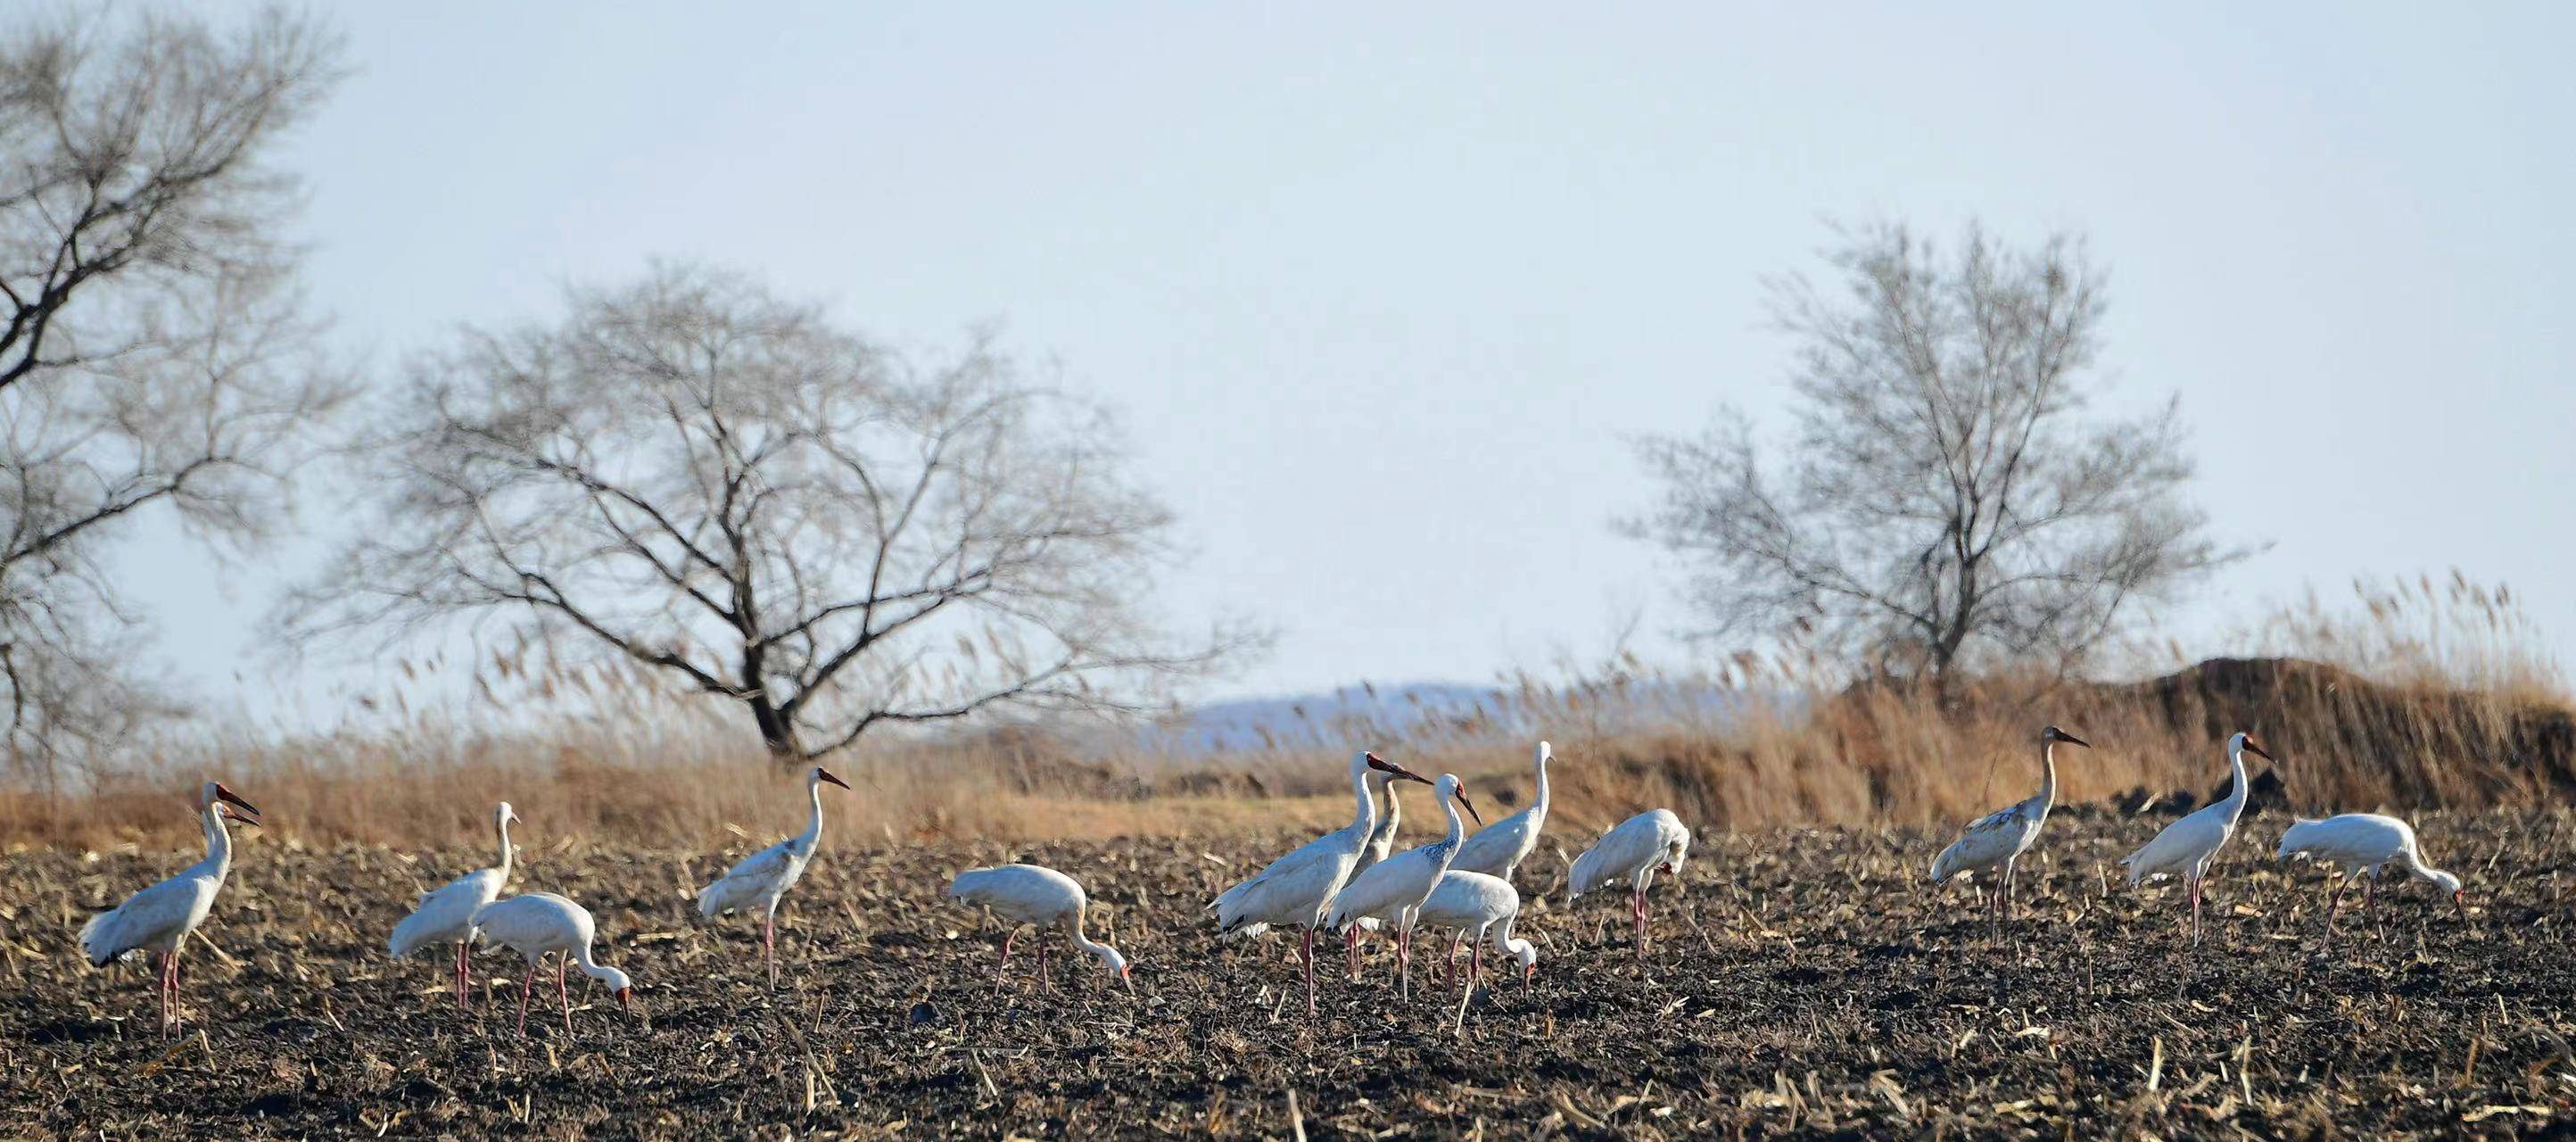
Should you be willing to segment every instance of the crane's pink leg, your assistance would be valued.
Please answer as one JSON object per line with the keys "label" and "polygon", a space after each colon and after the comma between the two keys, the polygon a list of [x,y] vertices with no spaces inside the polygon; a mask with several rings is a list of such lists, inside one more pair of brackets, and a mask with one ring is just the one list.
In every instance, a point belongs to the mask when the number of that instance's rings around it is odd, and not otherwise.
{"label": "crane's pink leg", "polygon": [[2351,877],[2347,874],[2338,878],[2330,895],[2329,908],[2325,918],[2323,944],[2330,949],[2334,932],[2334,922],[2339,906],[2340,897],[2347,888]]}
{"label": "crane's pink leg", "polygon": [[999,965],[997,969],[997,989],[1006,983],[1007,966],[1016,936],[1016,929],[1007,932],[1002,947]]}
{"label": "crane's pink leg", "polygon": [[175,1034],[184,1024],[184,1010],[180,993],[180,978],[181,950],[185,945],[183,936],[180,944],[174,947],[169,956],[169,986],[170,1030]]}
{"label": "crane's pink leg", "polygon": [[1644,958],[1647,924],[1647,918],[1644,887],[1640,884],[1632,891],[1632,913],[1633,927],[1632,944],[1634,961],[1642,963]]}
{"label": "crane's pink leg", "polygon": [[171,953],[159,953],[155,961],[156,981],[156,1000],[158,1016],[158,1026],[165,1038],[171,1036]]}
{"label": "crane's pink leg", "polygon": [[1345,929],[1345,939],[1348,981],[1356,984],[1360,978],[1359,955],[1358,951],[1361,934],[1360,926],[1354,923]]}
{"label": "crane's pink leg", "polygon": [[1481,939],[1471,947],[1471,968],[1468,978],[1467,987],[1468,991],[1471,995],[1481,980],[1481,957],[1484,941]]}
{"label": "crane's pink leg", "polygon": [[562,1010],[564,1023],[568,1037],[572,1031],[572,1025],[569,1016],[569,1001],[566,983],[571,956],[569,952],[558,953],[558,992]]}
{"label": "crane's pink leg", "polygon": [[1447,953],[1447,961],[1453,964],[1464,932],[1453,932],[1453,937]]}
{"label": "crane's pink leg", "polygon": [[763,938],[764,942],[764,961],[773,990],[779,980],[774,948],[774,935],[775,917],[774,908],[764,916]]}
{"label": "crane's pink leg", "polygon": [[2189,893],[2192,911],[2191,920],[2191,938],[2195,945],[2199,942],[2201,934],[2201,916],[2203,893],[2203,881],[2198,875],[2191,878]]}
{"label": "crane's pink leg", "polygon": [[518,1027],[518,1036],[525,1039],[525,1022],[535,974],[541,969],[542,956],[539,960],[531,961],[523,972],[522,1002],[519,1010]]}
{"label": "crane's pink leg", "polygon": [[1042,992],[1052,993],[1049,965],[1051,944],[1043,939],[1037,954],[1038,962],[1038,974],[1040,978]]}
{"label": "crane's pink leg", "polygon": [[1304,929],[1301,944],[1301,959],[1309,1002],[1309,1018],[1317,1015],[1316,989],[1313,960],[1314,928],[1310,923]]}

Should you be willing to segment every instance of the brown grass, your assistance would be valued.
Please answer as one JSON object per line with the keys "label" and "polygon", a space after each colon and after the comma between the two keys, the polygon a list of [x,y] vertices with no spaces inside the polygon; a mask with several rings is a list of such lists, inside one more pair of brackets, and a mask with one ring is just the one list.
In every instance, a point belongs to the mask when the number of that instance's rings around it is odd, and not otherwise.
{"label": "brown grass", "polygon": [[[2036,730],[2052,722],[2093,740],[2095,750],[2060,750],[2062,796],[2074,802],[2207,791],[2225,782],[2222,738],[2249,729],[2285,760],[2277,772],[2290,803],[2308,810],[2546,805],[2576,785],[2576,727],[2563,678],[2505,592],[2454,579],[2356,590],[2356,607],[2337,611],[2312,598],[2240,638],[2284,658],[2210,660],[2129,683],[2000,674],[1957,687],[1949,702],[1904,684],[1833,685],[1812,663],[1739,656],[1708,677],[1672,678],[1623,660],[1551,684],[1524,676],[1483,710],[1396,727],[1343,720],[1236,755],[1179,758],[1133,746],[1084,747],[1078,728],[1007,727],[933,741],[882,741],[830,763],[859,788],[829,797],[830,827],[846,837],[1044,839],[1233,834],[1263,826],[1309,828],[1345,818],[1342,761],[1351,747],[1375,747],[1423,772],[1458,771],[1497,814],[1527,803],[1530,728],[1554,740],[1559,819],[1572,831],[1598,827],[1654,804],[1717,827],[1950,823],[2026,795],[2038,782]],[[488,694],[515,685],[512,720],[458,718],[448,705],[395,701],[387,728],[308,739],[236,730],[164,742],[69,793],[0,786],[0,845],[101,848],[191,843],[190,790],[218,775],[263,807],[275,832],[313,843],[441,845],[480,833],[493,800],[512,800],[534,834],[653,846],[701,847],[791,831],[803,820],[799,776],[767,761],[723,708],[693,702],[633,673],[587,666],[537,670],[514,660],[493,662],[473,681]]]}

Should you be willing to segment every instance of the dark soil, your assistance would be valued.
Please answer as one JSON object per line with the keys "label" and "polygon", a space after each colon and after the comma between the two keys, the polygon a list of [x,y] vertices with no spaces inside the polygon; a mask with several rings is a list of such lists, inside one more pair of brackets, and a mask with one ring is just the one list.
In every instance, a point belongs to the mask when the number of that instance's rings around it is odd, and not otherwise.
{"label": "dark soil", "polygon": [[[1287,938],[1219,947],[1199,906],[1286,842],[826,848],[781,929],[790,982],[773,996],[760,973],[755,925],[698,926],[686,894],[731,856],[534,847],[514,886],[564,891],[599,916],[603,958],[636,975],[638,1010],[625,1012],[575,974],[573,1032],[546,1006],[513,1035],[519,961],[498,950],[477,957],[486,1006],[463,1015],[446,995],[443,959],[389,962],[381,940],[414,890],[465,869],[474,856],[250,844],[205,933],[187,957],[185,1037],[166,1043],[155,1029],[149,968],[87,969],[71,944],[83,916],[195,857],[18,853],[0,859],[0,1136],[460,1136],[609,1137],[1199,1134],[1326,1137],[1811,1135],[1844,1137],[2513,1136],[2576,1128],[2576,1065],[2568,1041],[2576,975],[2561,928],[2570,818],[2436,817],[2419,822],[2428,844],[2468,878],[2475,910],[2465,919],[2422,884],[2390,885],[2371,919],[2350,910],[2331,953],[2319,950],[2323,873],[2266,861],[2279,820],[2250,820],[2212,885],[2206,938],[2195,948],[2178,929],[2180,890],[2118,888],[2114,862],[2158,823],[2101,815],[2057,820],[2021,879],[2023,915],[1993,930],[1963,885],[1935,894],[1920,882],[1937,839],[1903,833],[1810,831],[1705,837],[1680,884],[1655,887],[1655,944],[1633,965],[1618,897],[1529,900],[1522,924],[1544,957],[1534,987],[1493,980],[1455,1032],[1456,996],[1431,980],[1400,1001],[1376,944],[1363,985],[1326,977],[1321,1018],[1307,1019]],[[1058,955],[1053,994],[1021,970],[995,988],[995,934],[940,894],[951,871],[1016,856],[1069,871],[1092,890],[1098,929],[1137,961],[1132,998],[1085,957]],[[1556,890],[1567,854],[1552,844],[1523,869],[1525,886]]]}

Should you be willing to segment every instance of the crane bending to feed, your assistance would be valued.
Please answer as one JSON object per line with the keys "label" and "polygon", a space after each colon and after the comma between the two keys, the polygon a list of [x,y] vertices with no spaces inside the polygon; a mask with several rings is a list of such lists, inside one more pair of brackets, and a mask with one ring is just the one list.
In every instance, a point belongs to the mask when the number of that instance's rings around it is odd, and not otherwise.
{"label": "crane bending to feed", "polygon": [[[1535,973],[1538,956],[1530,941],[1512,936],[1511,929],[1520,907],[1520,894],[1507,880],[1486,874],[1451,868],[1418,910],[1418,924],[1458,931],[1474,942],[1468,986],[1473,988],[1481,971],[1481,953],[1488,939],[1499,955],[1509,957],[1519,963],[1524,987]],[[1454,952],[1446,968],[1454,975]]]}
{"label": "crane bending to feed", "polygon": [[1594,845],[1575,860],[1569,870],[1568,905],[1584,893],[1625,881],[1629,883],[1635,959],[1643,961],[1648,931],[1646,891],[1657,871],[1679,878],[1691,839],[1690,832],[1670,810],[1658,808],[1627,819],[1603,834]]}
{"label": "crane bending to feed", "polygon": [[2128,868],[2127,882],[2132,887],[2153,876],[2172,874],[2182,878],[2191,907],[2190,932],[2195,944],[2199,940],[2201,907],[2206,874],[2215,855],[2234,834],[2250,788],[2243,756],[2247,752],[2277,763],[2277,759],[2253,741],[2248,733],[2238,732],[2230,738],[2227,749],[2231,772],[2231,794],[2182,818],[2162,830],[2151,842],[2119,862]]}
{"label": "crane bending to feed", "polygon": [[1990,921],[2008,913],[2018,859],[2034,845],[2055,803],[2058,785],[2053,749],[2059,742],[2090,749],[2087,743],[2050,724],[2041,731],[2043,781],[2036,795],[1970,823],[1957,840],[1940,852],[1931,869],[1932,884],[1941,885],[1962,874],[1973,872],[1985,878]]}
{"label": "crane bending to feed", "polygon": [[570,964],[578,962],[585,974],[609,986],[621,1007],[630,1005],[632,984],[625,972],[596,962],[592,948],[596,927],[590,913],[576,902],[554,893],[536,892],[500,900],[478,908],[469,919],[486,942],[508,947],[524,955],[529,965],[522,977],[522,1000],[519,1011],[518,1032],[524,1038],[526,1013],[533,982],[548,954],[558,957],[558,989],[567,1035],[572,1031],[569,1000],[564,981]]}
{"label": "crane bending to feed", "polygon": [[2331,944],[2334,920],[2341,896],[2354,878],[2365,877],[2365,909],[2375,897],[2375,884],[2385,866],[2394,863],[2415,878],[2423,879],[2450,895],[2457,910],[2466,914],[2465,891],[2457,875],[2432,867],[2423,857],[2415,830],[2404,820],[2379,814],[2350,813],[2319,820],[2299,818],[2284,834],[2275,859],[2300,856],[2338,867],[2339,876],[2332,891],[2324,923],[2326,943]]}
{"label": "crane bending to feed", "polygon": [[1430,780],[1386,761],[1370,750],[1353,755],[1349,768],[1357,809],[1352,824],[1311,842],[1273,861],[1255,876],[1224,891],[1206,906],[1215,913],[1222,936],[1255,936],[1275,925],[1302,928],[1301,954],[1310,1016],[1316,1012],[1313,949],[1315,930],[1323,924],[1325,907],[1342,888],[1375,823],[1376,814],[1366,775],[1373,770],[1388,773],[1393,778],[1431,784]]}
{"label": "crane bending to feed", "polygon": [[[953,880],[948,893],[953,899],[986,908],[1007,923],[996,983],[1000,984],[1019,925],[1062,928],[1076,947],[1095,956],[1133,992],[1128,962],[1115,947],[1089,939],[1084,929],[1088,900],[1083,886],[1066,874],[1043,866],[1017,863],[960,872]],[[1037,953],[1041,986],[1047,986],[1048,944],[1041,939]]]}
{"label": "crane bending to feed", "polygon": [[709,921],[729,911],[761,910],[764,961],[772,988],[779,981],[775,952],[775,919],[780,898],[800,879],[819,846],[823,822],[820,788],[825,782],[848,790],[848,784],[818,765],[811,770],[806,781],[810,810],[807,829],[743,859],[718,880],[701,890],[697,898],[700,914]]}
{"label": "crane bending to feed", "polygon": [[228,875],[233,847],[223,821],[229,818],[247,825],[260,825],[258,810],[218,781],[205,782],[199,801],[207,847],[207,857],[173,876],[135,893],[114,909],[96,915],[83,926],[77,939],[91,965],[99,968],[132,951],[147,951],[157,956],[160,1026],[165,1037],[175,1034],[178,1024],[178,960],[185,940],[205,920]]}
{"label": "crane bending to feed", "polygon": [[1336,929],[1354,929],[1363,917],[1375,917],[1395,922],[1400,994],[1409,997],[1409,948],[1418,910],[1435,889],[1463,841],[1464,829],[1458,810],[1463,806],[1472,817],[1478,815],[1456,775],[1443,773],[1436,782],[1435,798],[1445,813],[1448,825],[1444,838],[1387,858],[1355,877],[1332,898],[1327,926]]}
{"label": "crane bending to feed", "polygon": [[459,1007],[470,1006],[470,961],[474,931],[470,920],[475,911],[496,899],[510,877],[514,852],[507,826],[518,819],[510,803],[500,801],[493,814],[499,849],[498,864],[468,873],[433,891],[420,894],[414,911],[393,927],[388,943],[389,951],[396,959],[407,958],[422,947],[440,943],[454,943],[453,984]]}

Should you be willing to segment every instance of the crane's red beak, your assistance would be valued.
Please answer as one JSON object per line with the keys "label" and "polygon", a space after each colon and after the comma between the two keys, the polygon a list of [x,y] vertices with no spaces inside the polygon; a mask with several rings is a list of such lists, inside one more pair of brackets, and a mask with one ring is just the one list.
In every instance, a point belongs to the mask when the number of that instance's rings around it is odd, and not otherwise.
{"label": "crane's red beak", "polygon": [[1483,824],[1481,816],[1462,787],[1454,794],[1461,806],[1466,809],[1469,815],[1481,828]]}
{"label": "crane's red beak", "polygon": [[2060,730],[2056,736],[2056,740],[2079,747],[2090,748],[2090,743]]}
{"label": "crane's red beak", "polygon": [[2259,746],[2250,736],[2245,743],[2246,750],[2264,759],[2277,762],[2278,759]]}
{"label": "crane's red beak", "polygon": [[847,783],[829,771],[818,767],[816,772],[819,779],[824,782],[847,789],[851,788]]}
{"label": "crane's red beak", "polygon": [[632,991],[631,987],[617,989],[614,995],[622,1008],[631,1008],[631,997]]}

